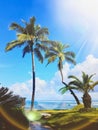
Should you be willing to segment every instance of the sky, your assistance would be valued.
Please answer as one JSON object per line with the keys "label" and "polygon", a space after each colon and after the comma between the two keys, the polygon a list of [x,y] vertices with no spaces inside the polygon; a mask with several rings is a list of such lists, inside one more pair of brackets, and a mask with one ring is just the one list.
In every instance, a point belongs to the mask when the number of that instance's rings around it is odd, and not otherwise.
{"label": "sky", "polygon": [[[9,52],[5,52],[5,48],[7,43],[11,41],[16,39],[16,35],[15,31],[9,30],[9,27],[12,22],[16,22],[22,25],[22,19],[29,21],[30,17],[35,16],[36,18],[36,24],[40,24],[43,27],[47,27],[49,30],[49,39],[59,41],[65,44],[65,43],[70,45],[69,49],[75,53],[77,58],[75,58],[77,65],[73,66],[65,61],[63,69],[64,78],[65,82],[68,82],[68,75],[73,75],[77,76],[81,78],[81,72],[83,71],[88,74],[92,74],[96,73],[93,79],[94,81],[98,80],[98,69],[97,71],[98,65],[98,1],[96,0],[40,0],[8,0],[4,1],[0,1],[0,78],[1,86],[7,87],[15,93],[19,95],[28,99],[31,99],[32,85],[31,86],[32,81],[31,68],[31,58],[29,53],[22,59],[22,48],[16,48]],[[57,63],[55,62],[51,64],[46,67],[47,60],[42,64],[35,58],[36,72],[36,89],[35,100],[64,100],[73,99],[72,95],[68,92],[62,96],[58,90],[62,87],[60,74],[57,67]],[[98,86],[96,86],[93,92],[90,93],[93,100],[98,99]],[[82,94],[83,93],[76,92],[81,100]]]}

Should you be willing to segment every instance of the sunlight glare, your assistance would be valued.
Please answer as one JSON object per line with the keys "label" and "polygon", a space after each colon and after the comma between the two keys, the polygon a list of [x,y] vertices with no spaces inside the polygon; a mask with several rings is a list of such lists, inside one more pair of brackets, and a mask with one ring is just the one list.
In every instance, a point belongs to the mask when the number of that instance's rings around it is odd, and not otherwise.
{"label": "sunlight glare", "polygon": [[[61,27],[65,34],[66,32],[66,28],[68,29],[67,31],[71,30],[73,32],[72,35],[76,35],[78,32],[81,36],[80,41],[78,38],[77,41],[79,41],[76,46],[80,46],[81,44],[81,48],[79,50],[78,54],[84,50],[85,48],[85,50],[90,52],[93,53],[98,50],[98,32],[98,0],[66,0],[59,0],[57,1],[55,0],[54,7],[55,7],[54,12],[54,17],[57,23]],[[88,42],[83,42],[86,41]],[[83,38],[85,39],[82,39]]]}

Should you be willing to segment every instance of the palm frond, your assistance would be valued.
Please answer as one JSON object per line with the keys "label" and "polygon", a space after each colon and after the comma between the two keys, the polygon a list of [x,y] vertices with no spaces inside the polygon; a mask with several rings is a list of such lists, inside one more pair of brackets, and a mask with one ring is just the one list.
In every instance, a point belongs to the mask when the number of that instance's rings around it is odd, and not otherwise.
{"label": "palm frond", "polygon": [[49,51],[57,55],[59,55],[59,51],[57,47],[55,46],[56,47],[51,47],[50,46]]}
{"label": "palm frond", "polygon": [[10,30],[15,30],[20,33],[25,33],[25,28],[16,23],[12,23],[10,26]]}
{"label": "palm frond", "polygon": [[48,40],[44,40],[41,42],[49,47],[54,46],[56,45],[56,41]]}
{"label": "palm frond", "polygon": [[40,48],[34,48],[34,52],[36,56],[41,63],[43,63],[43,57],[39,49]]}
{"label": "palm frond", "polygon": [[30,35],[24,34],[17,34],[17,37],[18,41],[24,42],[27,41],[32,41],[30,40],[34,39],[34,37]]}
{"label": "palm frond", "polygon": [[23,54],[22,57],[24,57],[26,53],[30,53],[31,51],[30,46],[28,45],[26,46],[25,46],[23,50]]}
{"label": "palm frond", "polygon": [[52,56],[48,58],[48,62],[46,66],[51,63],[55,61],[56,60],[56,56],[54,56],[56,55]]}
{"label": "palm frond", "polygon": [[74,59],[68,56],[65,56],[65,60],[68,62],[73,64],[76,65],[76,63]]}
{"label": "palm frond", "polygon": [[97,73],[95,73],[89,76],[89,81],[93,76]]}
{"label": "palm frond", "polygon": [[94,89],[95,86],[98,85],[98,81],[95,82],[91,85],[90,86],[91,89]]}
{"label": "palm frond", "polygon": [[18,46],[19,47],[23,45],[25,43],[22,41],[15,40],[9,43],[7,43],[5,50],[5,51],[9,51]]}
{"label": "palm frond", "polygon": [[64,53],[65,56],[69,56],[73,58],[75,58],[75,53],[70,51],[68,51]]}
{"label": "palm frond", "polygon": [[63,44],[63,47],[64,49],[69,48],[69,44]]}
{"label": "palm frond", "polygon": [[48,35],[49,33],[48,28],[42,28],[38,30],[37,29],[36,35],[38,36],[46,34]]}
{"label": "palm frond", "polygon": [[68,78],[74,79],[78,82],[80,83],[78,84],[82,84],[82,83],[77,77],[73,75],[69,75]]}
{"label": "palm frond", "polygon": [[73,86],[70,86],[68,83],[67,86],[65,86],[59,89],[59,90],[61,93],[62,94],[66,93],[68,90],[73,89],[77,90],[77,87]]}
{"label": "palm frond", "polygon": [[83,84],[88,83],[89,82],[88,75],[83,72],[82,73]]}
{"label": "palm frond", "polygon": [[85,72],[82,72],[82,77],[84,85],[85,83],[88,84],[89,87],[89,83],[93,83],[93,79],[92,81],[91,79],[95,74],[90,75],[90,77],[87,73],[86,75]]}
{"label": "palm frond", "polygon": [[45,55],[45,58],[49,58],[50,57],[55,56],[57,55],[52,52],[47,51]]}
{"label": "palm frond", "polygon": [[74,80],[69,82],[69,86],[70,86],[74,85],[72,86],[76,88],[74,89],[77,89],[81,91],[83,91],[84,87],[83,89],[83,84],[78,82],[79,81]]}
{"label": "palm frond", "polygon": [[47,35],[40,35],[36,36],[35,34],[36,38],[36,41],[40,41],[41,43],[45,40],[46,42],[48,39]]}
{"label": "palm frond", "polygon": [[9,108],[14,107],[19,107],[19,104],[21,104],[21,101],[19,96],[13,96],[13,93],[8,91],[10,90],[7,88],[2,87],[1,89],[0,87],[0,106],[8,108],[9,106]]}
{"label": "palm frond", "polygon": [[36,20],[36,18],[34,16],[30,18],[30,24],[34,24]]}
{"label": "palm frond", "polygon": [[38,43],[37,42],[35,46],[41,50],[45,52],[49,49],[48,48],[46,45]]}
{"label": "palm frond", "polygon": [[63,87],[58,90],[62,93],[60,94],[63,94],[69,90],[69,88],[67,87]]}
{"label": "palm frond", "polygon": [[35,33],[35,21],[36,21],[35,17],[31,17],[30,20],[30,22],[29,23],[25,22],[25,26],[26,34],[31,35],[33,35],[34,37]]}

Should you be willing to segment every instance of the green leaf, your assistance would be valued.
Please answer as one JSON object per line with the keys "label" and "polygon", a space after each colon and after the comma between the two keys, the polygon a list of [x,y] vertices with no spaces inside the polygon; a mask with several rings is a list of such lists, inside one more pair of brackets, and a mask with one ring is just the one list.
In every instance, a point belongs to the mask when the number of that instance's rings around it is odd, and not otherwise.
{"label": "green leaf", "polygon": [[60,94],[63,94],[70,89],[67,87],[63,87],[60,89],[58,90],[62,93]]}

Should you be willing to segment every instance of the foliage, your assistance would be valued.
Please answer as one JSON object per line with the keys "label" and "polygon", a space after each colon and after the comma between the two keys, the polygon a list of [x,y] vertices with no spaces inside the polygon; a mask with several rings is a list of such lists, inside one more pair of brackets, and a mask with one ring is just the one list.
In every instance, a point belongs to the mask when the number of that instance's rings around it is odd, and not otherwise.
{"label": "foliage", "polygon": [[27,130],[28,126],[29,128],[29,123],[27,119],[24,115],[21,108],[21,104],[22,102],[21,97],[17,96],[18,95],[13,95],[13,92],[9,91],[9,89],[7,88],[1,87],[0,90],[0,130],[19,130],[23,128],[25,129],[23,130]]}
{"label": "foliage", "polygon": [[51,63],[52,62],[53,62],[58,59],[58,68],[59,70],[63,68],[63,61],[65,60],[74,64],[75,64],[74,57],[75,59],[75,54],[74,53],[70,51],[66,51],[66,50],[69,46],[70,45],[60,43],[60,42],[55,41],[53,42],[52,40],[51,47],[50,45],[49,49],[46,54],[45,58],[49,59],[48,60],[48,61],[47,65]]}
{"label": "foliage", "polygon": [[75,76],[73,75],[68,76],[68,78],[74,79],[73,80],[69,82],[69,86],[73,86],[78,90],[84,93],[86,92],[90,92],[89,91],[94,89],[94,88],[98,83],[98,81],[94,82],[92,79],[92,78],[94,75],[95,74],[90,75],[90,76],[84,72],[82,72],[82,80],[81,80]]}
{"label": "foliage", "polygon": [[35,55],[36,53],[38,59],[42,62],[43,62],[43,57],[41,53],[41,50],[45,50],[45,46],[43,45],[46,43],[42,44],[41,43],[46,41],[48,39],[47,36],[49,33],[47,28],[41,28],[41,26],[40,25],[36,25],[35,22],[36,21],[35,17],[31,17],[30,20],[31,21],[27,23],[26,21],[22,20],[24,26],[22,26],[19,24],[15,23],[15,22],[10,25],[10,29],[13,30],[17,31],[16,32],[17,39],[12,41],[8,43],[7,44],[5,50],[8,51],[12,50],[13,48],[18,47],[24,46],[23,51],[23,57],[24,57],[26,53],[31,53],[33,50],[34,48]]}

